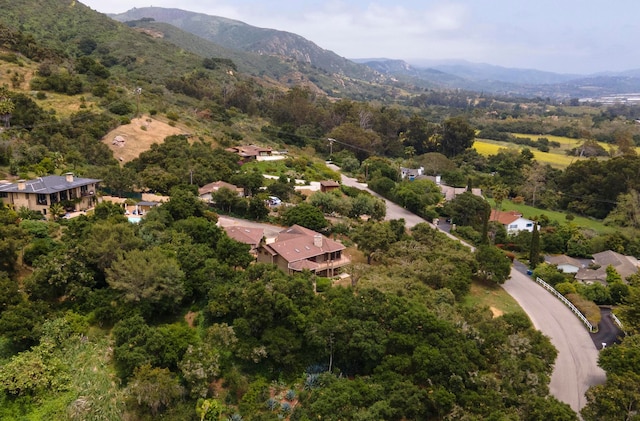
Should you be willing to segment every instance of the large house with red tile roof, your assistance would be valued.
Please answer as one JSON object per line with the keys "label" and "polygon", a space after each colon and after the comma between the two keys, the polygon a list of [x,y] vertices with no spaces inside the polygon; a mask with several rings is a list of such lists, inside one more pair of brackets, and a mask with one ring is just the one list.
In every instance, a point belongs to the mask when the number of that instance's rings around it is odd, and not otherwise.
{"label": "large house with red tile roof", "polygon": [[343,254],[345,246],[338,242],[330,239],[321,234],[298,225],[295,225],[280,232],[273,243],[267,244],[262,244],[258,251],[258,262],[275,264],[282,270],[288,274],[309,270],[320,276],[334,276],[339,273],[341,268],[349,264],[351,260]]}
{"label": "large house with red tile roof", "polygon": [[520,231],[527,231],[532,232],[536,223],[530,219],[523,218],[522,214],[516,211],[500,211],[492,209],[489,221],[494,221],[503,225],[509,234],[515,234]]}

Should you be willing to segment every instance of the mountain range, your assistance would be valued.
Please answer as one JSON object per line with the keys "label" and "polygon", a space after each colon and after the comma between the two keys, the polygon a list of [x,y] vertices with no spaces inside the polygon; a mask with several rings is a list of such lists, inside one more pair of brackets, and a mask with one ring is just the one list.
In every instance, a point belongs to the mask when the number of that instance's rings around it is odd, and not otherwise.
{"label": "mountain range", "polygon": [[[132,9],[124,13],[108,15],[117,20],[141,28],[148,27],[152,28],[159,23],[168,24],[223,48],[213,52],[218,56],[238,60],[238,52],[265,57],[276,57],[287,60],[289,70],[279,66],[281,74],[290,74],[292,65],[300,73],[310,73],[310,80],[320,77],[312,73],[319,71],[327,76],[399,87],[410,90],[433,89],[460,89],[512,96],[566,98],[596,97],[617,94],[640,92],[640,69],[616,73],[603,73],[590,75],[562,74],[531,69],[508,68],[487,64],[472,63],[464,61],[431,61],[427,59],[413,63],[388,58],[366,59],[346,59],[298,35],[289,32],[252,26],[236,20],[171,8],[146,7]],[[202,55],[202,44],[191,41],[181,46]],[[251,62],[254,67],[261,60],[245,56],[241,61]],[[196,44],[201,51],[193,51]],[[263,68],[262,74],[270,73]],[[273,65],[265,67],[273,70]]]}

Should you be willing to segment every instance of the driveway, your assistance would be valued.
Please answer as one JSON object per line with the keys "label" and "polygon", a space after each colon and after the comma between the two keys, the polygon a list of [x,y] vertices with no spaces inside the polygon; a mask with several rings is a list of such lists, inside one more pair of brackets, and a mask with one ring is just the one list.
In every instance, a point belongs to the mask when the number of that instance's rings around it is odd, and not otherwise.
{"label": "driveway", "polygon": [[243,219],[221,215],[218,215],[218,225],[222,227],[235,226],[239,226],[243,227],[252,228],[263,229],[265,238],[267,242],[269,242],[277,237],[279,232],[286,228],[278,226],[264,223],[260,223]]}
{"label": "driveway", "polygon": [[[514,298],[527,314],[536,328],[549,338],[557,350],[558,355],[550,381],[550,393],[559,400],[568,404],[574,411],[579,412],[586,404],[585,393],[590,386],[604,383],[606,376],[604,371],[597,366],[598,352],[587,329],[567,307],[518,269],[523,270],[522,264],[516,263],[511,269],[511,277],[502,287]],[[404,218],[408,229],[421,222],[428,222],[392,202],[385,200],[387,207],[386,219]],[[363,184],[352,178],[342,175],[342,184],[366,190],[377,197],[381,197],[370,190]],[[340,168],[329,163],[329,167],[339,172]],[[447,233],[453,239],[459,240]],[[469,244],[463,243],[472,248]]]}

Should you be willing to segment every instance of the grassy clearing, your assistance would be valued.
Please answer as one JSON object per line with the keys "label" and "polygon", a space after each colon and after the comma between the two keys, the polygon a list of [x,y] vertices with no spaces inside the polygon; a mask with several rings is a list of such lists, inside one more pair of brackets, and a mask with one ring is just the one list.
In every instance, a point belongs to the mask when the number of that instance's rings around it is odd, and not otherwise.
{"label": "grassy clearing", "polygon": [[517,302],[502,288],[499,286],[482,282],[474,281],[472,282],[470,293],[466,295],[462,303],[463,306],[472,307],[488,307],[492,312],[496,316],[507,313],[511,313],[524,312]]}
{"label": "grassy clearing", "polygon": [[[292,159],[279,160],[277,161],[253,161],[243,165],[243,169],[250,170],[257,169],[259,173],[275,176],[284,176],[297,179],[302,179],[307,181],[340,180],[339,174],[331,170],[322,162],[308,160],[305,165],[296,164],[295,157],[292,165]],[[288,162],[291,166],[287,166]]]}
{"label": "grassy clearing", "polygon": [[[546,215],[550,220],[560,224],[564,224],[568,222],[566,218],[567,213],[563,212],[539,209],[534,207],[522,204],[517,204],[507,200],[502,202],[502,210],[506,211],[513,210],[517,211],[523,215],[526,218],[530,219],[542,215]],[[614,227],[605,226],[601,221],[587,218],[579,216],[575,216],[571,223],[581,228],[589,229],[599,234],[604,234],[616,231]],[[495,207],[495,203],[492,199],[488,199],[492,207]]]}

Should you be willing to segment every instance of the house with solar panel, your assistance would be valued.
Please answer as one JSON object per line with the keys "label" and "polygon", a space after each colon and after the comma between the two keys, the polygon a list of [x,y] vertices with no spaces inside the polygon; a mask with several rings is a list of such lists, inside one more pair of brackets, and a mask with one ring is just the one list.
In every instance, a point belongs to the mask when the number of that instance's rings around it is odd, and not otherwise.
{"label": "house with solar panel", "polygon": [[14,183],[4,181],[0,183],[0,201],[16,210],[23,208],[42,213],[46,218],[50,217],[49,212],[50,208],[53,204],[60,203],[68,211],[81,211],[86,210],[94,206],[97,188],[102,180],[76,177],[71,172],[61,176],[51,175],[29,180],[19,180]]}

